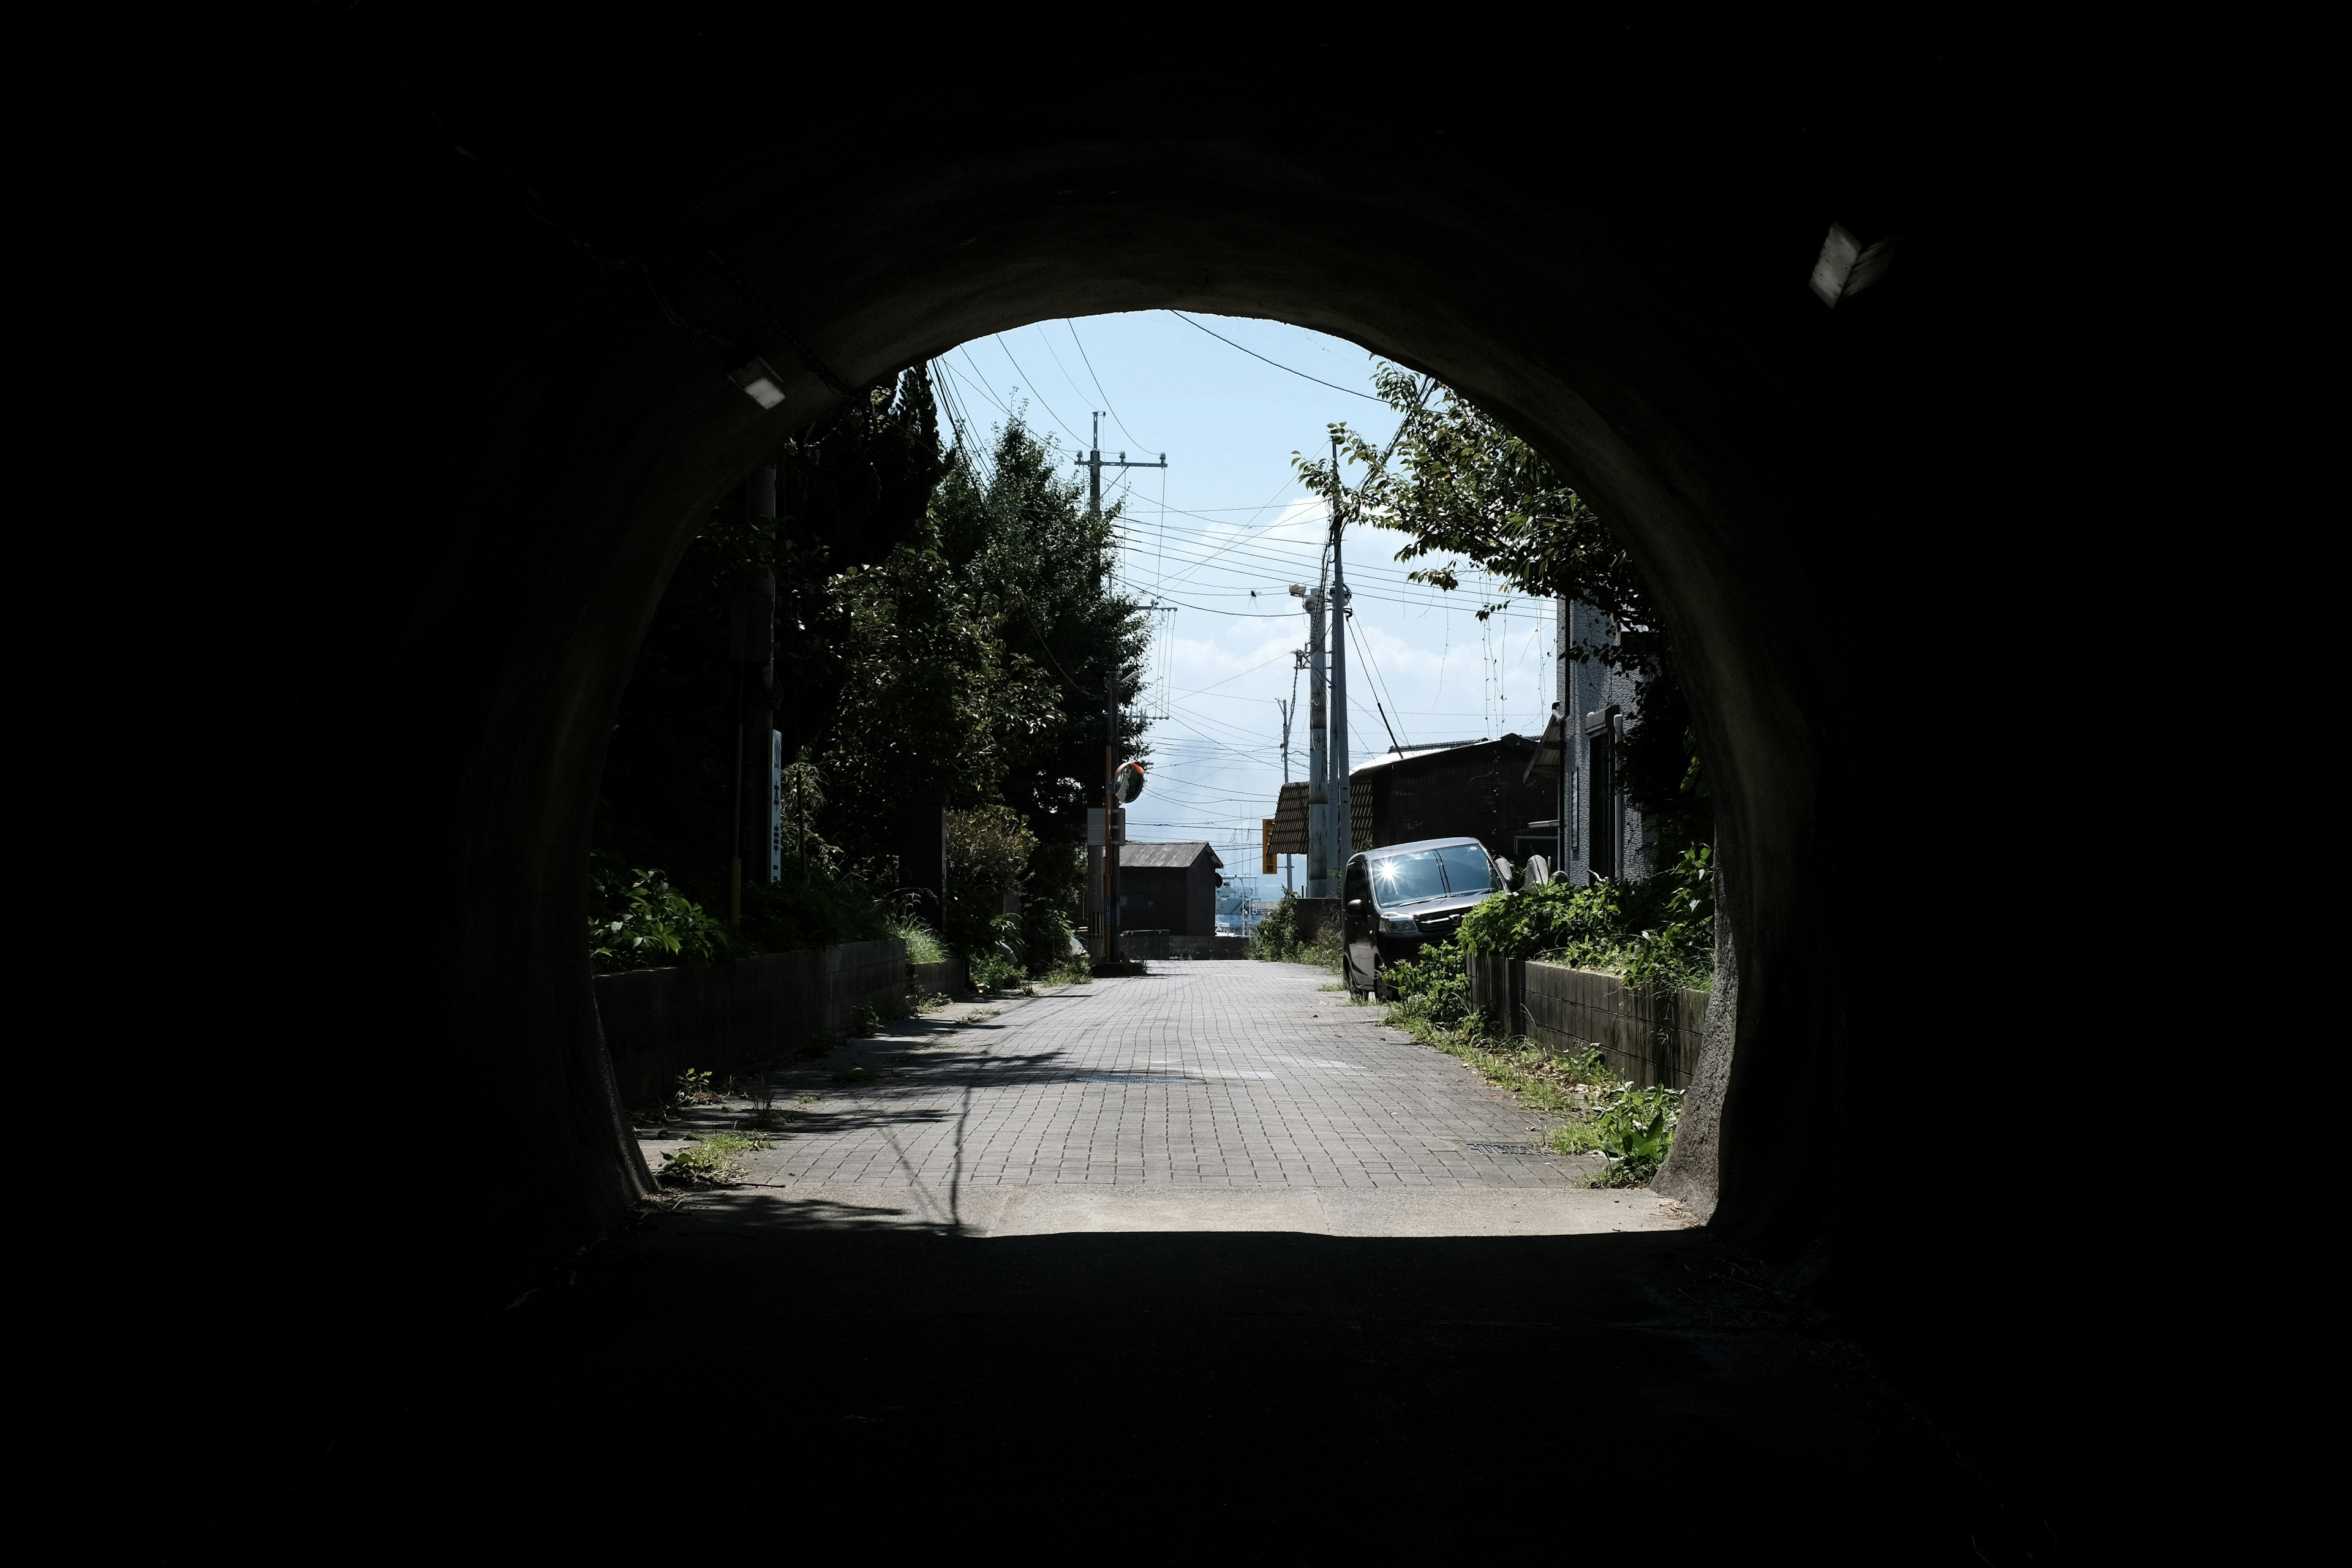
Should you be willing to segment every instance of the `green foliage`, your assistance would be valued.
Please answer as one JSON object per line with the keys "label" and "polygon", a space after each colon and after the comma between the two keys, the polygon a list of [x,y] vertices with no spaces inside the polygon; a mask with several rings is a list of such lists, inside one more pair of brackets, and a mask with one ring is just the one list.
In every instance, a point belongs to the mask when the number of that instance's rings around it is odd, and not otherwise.
{"label": "green foliage", "polygon": [[1709,846],[1688,847],[1675,866],[1644,879],[1620,882],[1599,878],[1581,889],[1555,882],[1486,900],[1465,916],[1459,942],[1469,952],[1518,959],[1543,958],[1618,975],[1635,988],[1706,987],[1712,983],[1714,876]]}
{"label": "green foliage", "polygon": [[620,871],[608,865],[592,866],[589,938],[593,967],[599,973],[712,963],[736,956],[736,943],[725,926],[669,884],[661,870]]}
{"label": "green foliage", "polygon": [[1460,940],[1425,945],[1412,960],[1390,965],[1383,973],[1400,1014],[1443,1029],[1456,1029],[1472,1016],[1469,980],[1465,968],[1465,951]]}
{"label": "green foliage", "polygon": [[860,1004],[852,1010],[852,1037],[869,1037],[879,1033],[883,1026],[883,1019],[878,1010],[870,1005]]}
{"label": "green foliage", "polygon": [[1628,936],[1621,884],[1600,878],[1580,889],[1557,881],[1488,899],[1472,909],[1463,920],[1459,942],[1465,952],[1510,958],[1554,957],[1583,968],[1612,962]]}
{"label": "green foliage", "polygon": [[776,884],[748,884],[742,890],[742,938],[749,952],[795,952],[854,942],[879,940],[896,933],[891,910],[866,882],[830,868],[823,859],[813,858],[805,864],[787,855]]}
{"label": "green foliage", "polygon": [[1593,1142],[1611,1159],[1611,1165],[1595,1179],[1595,1185],[1625,1186],[1642,1184],[1653,1178],[1669,1152],[1679,1112],[1681,1092],[1655,1086],[1635,1089],[1628,1083],[1602,1108],[1593,1121]]}
{"label": "green foliage", "polygon": [[1304,956],[1307,943],[1299,930],[1297,916],[1297,901],[1293,892],[1286,890],[1275,909],[1259,921],[1250,934],[1250,954],[1253,959],[1273,962],[1297,962]]}
{"label": "green foliage", "polygon": [[[699,939],[715,958],[902,934],[915,961],[936,960],[940,943],[991,966],[1003,957],[1027,973],[1062,973],[1069,966],[1069,910],[1082,887],[1084,810],[1098,797],[1105,680],[1120,694],[1124,755],[1147,755],[1137,703],[1149,617],[1111,586],[1118,509],[1095,513],[1053,447],[1013,418],[985,448],[941,447],[933,393],[920,372],[908,372],[782,444],[776,453],[781,519],[750,518],[733,501],[715,508],[677,568],[646,638],[609,749],[595,840],[626,863],[682,865],[682,896],[704,908],[727,909],[734,832],[736,727],[744,669],[730,661],[730,632],[742,593],[773,574],[777,649],[768,694],[792,757],[783,790],[784,876],[775,888],[746,884],[739,931],[698,927],[678,936],[683,952]],[[959,814],[947,907],[901,910],[894,826],[902,805],[944,798]],[[601,967],[650,961],[599,937]],[[1018,891],[1024,913],[1007,927],[1001,895]],[[623,911],[597,906],[607,925]]]}
{"label": "green foliage", "polygon": [[889,917],[888,931],[905,942],[908,964],[930,964],[945,962],[953,955],[932,930],[920,920],[910,915],[900,913]]}
{"label": "green foliage", "polygon": [[975,991],[983,992],[1019,988],[1028,976],[1024,966],[1008,954],[1001,952],[981,952],[970,959],[971,982]]}
{"label": "green foliage", "polygon": [[699,1136],[684,1149],[666,1153],[659,1179],[677,1185],[715,1185],[732,1179],[745,1153],[774,1147],[773,1141],[763,1134],[721,1131]]}
{"label": "green foliage", "polygon": [[[1409,578],[1449,591],[1460,588],[1459,564],[1467,560],[1530,595],[1594,605],[1617,626],[1655,629],[1664,624],[1640,571],[1600,517],[1538,452],[1452,390],[1387,363],[1374,368],[1375,389],[1401,416],[1393,448],[1381,464],[1381,447],[1339,425],[1343,463],[1354,461],[1363,477],[1350,501],[1368,521],[1408,536],[1396,560],[1430,563],[1410,570]],[[1622,783],[1668,856],[1712,837],[1712,806],[1698,758],[1696,728],[1667,645],[1656,635],[1577,642],[1569,654],[1580,662],[1596,659],[1643,680],[1619,763]],[[1347,479],[1328,459],[1300,459],[1297,465],[1309,488],[1328,497]],[[1480,619],[1507,605],[1481,605]]]}
{"label": "green foliage", "polygon": [[1251,933],[1250,957],[1266,961],[1310,963],[1339,973],[1342,966],[1340,932],[1330,923],[1310,934],[1303,930],[1297,897],[1286,890],[1276,909],[1262,919]]}
{"label": "green foliage", "polygon": [[1023,818],[1008,806],[998,805],[949,813],[947,822],[948,888],[946,933],[950,944],[977,965],[1001,958],[1023,970],[1026,936],[1017,917],[1007,919],[1003,910],[1004,896],[1020,890],[1037,841]]}
{"label": "green foliage", "polygon": [[[1370,521],[1408,534],[1400,563],[1444,556],[1465,559],[1538,596],[1578,598],[1627,625],[1655,625],[1645,586],[1631,558],[1591,509],[1535,450],[1455,393],[1393,365],[1379,364],[1373,373],[1376,390],[1402,417],[1388,463],[1377,467],[1381,447],[1339,426],[1343,457],[1362,465],[1368,474],[1358,506]],[[1411,578],[1450,591],[1459,586],[1455,559],[1413,569]],[[1333,479],[1328,461],[1305,460],[1298,465],[1310,488],[1328,495]]]}

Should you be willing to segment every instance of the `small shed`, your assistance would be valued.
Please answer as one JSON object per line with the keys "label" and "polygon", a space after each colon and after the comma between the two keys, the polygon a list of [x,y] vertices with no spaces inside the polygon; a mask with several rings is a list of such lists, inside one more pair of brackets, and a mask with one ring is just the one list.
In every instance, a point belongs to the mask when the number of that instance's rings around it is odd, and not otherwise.
{"label": "small shed", "polygon": [[1119,850],[1119,925],[1125,931],[1163,930],[1177,936],[1213,936],[1216,931],[1216,890],[1222,884],[1222,860],[1207,842],[1163,843],[1128,842]]}

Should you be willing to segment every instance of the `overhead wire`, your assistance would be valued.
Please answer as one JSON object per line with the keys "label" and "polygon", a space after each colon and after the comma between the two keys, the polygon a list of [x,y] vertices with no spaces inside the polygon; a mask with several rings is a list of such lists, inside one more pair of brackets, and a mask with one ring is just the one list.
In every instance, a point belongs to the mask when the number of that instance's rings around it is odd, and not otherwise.
{"label": "overhead wire", "polygon": [[1065,323],[1105,405],[1119,429],[1137,444],[1138,449],[1152,449],[1149,444],[1143,443],[1125,426],[1107,391],[1103,386],[1076,331],[1074,321],[1065,318]]}
{"label": "overhead wire", "polygon": [[1253,358],[1300,378],[1334,390],[1378,403],[1385,401],[1375,395],[1328,382],[1273,360],[1225,337],[1179,311],[1171,310],[1168,313]]}
{"label": "overhead wire", "polygon": [[1086,438],[1081,437],[1062,419],[1035,386],[1034,382],[1020,365],[1004,341],[1002,333],[996,333],[992,338],[1020,377],[1023,384],[1045,408],[1050,417],[1084,449]]}

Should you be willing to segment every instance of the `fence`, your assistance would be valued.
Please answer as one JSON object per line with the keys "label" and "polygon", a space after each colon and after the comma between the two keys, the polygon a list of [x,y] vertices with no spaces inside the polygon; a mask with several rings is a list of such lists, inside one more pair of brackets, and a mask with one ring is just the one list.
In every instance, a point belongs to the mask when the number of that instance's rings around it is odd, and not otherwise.
{"label": "fence", "polygon": [[903,1010],[909,975],[902,941],[893,938],[804,952],[761,955],[731,965],[635,971],[595,977],[594,995],[623,1103],[635,1106],[663,1099],[679,1073],[693,1068],[724,1074],[790,1052],[813,1037],[845,1035],[861,1005],[888,1017]]}
{"label": "fence", "polygon": [[1624,985],[1617,977],[1555,963],[1473,953],[1466,961],[1473,1001],[1547,1049],[1566,1050],[1590,1046],[1599,1048],[1619,1074],[1640,1086],[1686,1087],[1696,1070],[1709,992],[1678,988],[1645,994]]}

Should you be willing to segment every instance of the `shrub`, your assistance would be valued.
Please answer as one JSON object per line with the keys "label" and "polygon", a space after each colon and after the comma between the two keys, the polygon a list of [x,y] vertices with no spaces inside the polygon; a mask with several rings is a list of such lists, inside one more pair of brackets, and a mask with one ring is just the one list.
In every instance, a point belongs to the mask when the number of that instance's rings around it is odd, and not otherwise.
{"label": "shrub", "polygon": [[1636,1089],[1628,1083],[1602,1109],[1593,1121],[1592,1140],[1612,1163],[1595,1178],[1594,1185],[1628,1186],[1643,1184],[1653,1178],[1669,1152],[1678,1118],[1681,1091],[1653,1086]]}
{"label": "shrub", "polygon": [[951,955],[946,945],[925,922],[910,914],[899,914],[889,917],[888,931],[905,942],[907,962],[910,964],[927,964],[946,962]]}
{"label": "shrub", "polygon": [[667,966],[673,963],[705,964],[737,956],[738,942],[725,926],[669,884],[663,871],[638,869],[624,873],[610,866],[592,868],[590,939],[592,966],[599,973]]}
{"label": "shrub", "polygon": [[1407,1018],[1419,1019],[1444,1029],[1455,1029],[1472,1018],[1469,981],[1465,971],[1464,947],[1459,941],[1426,945],[1412,960],[1391,965],[1382,972],[1399,1009]]}
{"label": "shrub", "polygon": [[792,952],[879,939],[895,934],[891,911],[866,884],[833,868],[826,858],[812,857],[806,863],[787,856],[778,883],[747,885],[743,890],[742,938],[752,951]]}
{"label": "shrub", "polygon": [[1265,916],[1253,930],[1250,936],[1250,956],[1255,959],[1275,962],[1297,961],[1306,945],[1298,929],[1297,900],[1294,893],[1286,890],[1275,910]]}
{"label": "shrub", "polygon": [[1689,848],[1675,868],[1632,882],[1598,879],[1580,889],[1559,881],[1486,900],[1465,917],[1459,941],[1467,952],[1524,959],[1541,957],[1617,974],[1638,989],[1710,985],[1713,962],[1713,868],[1707,846]]}

